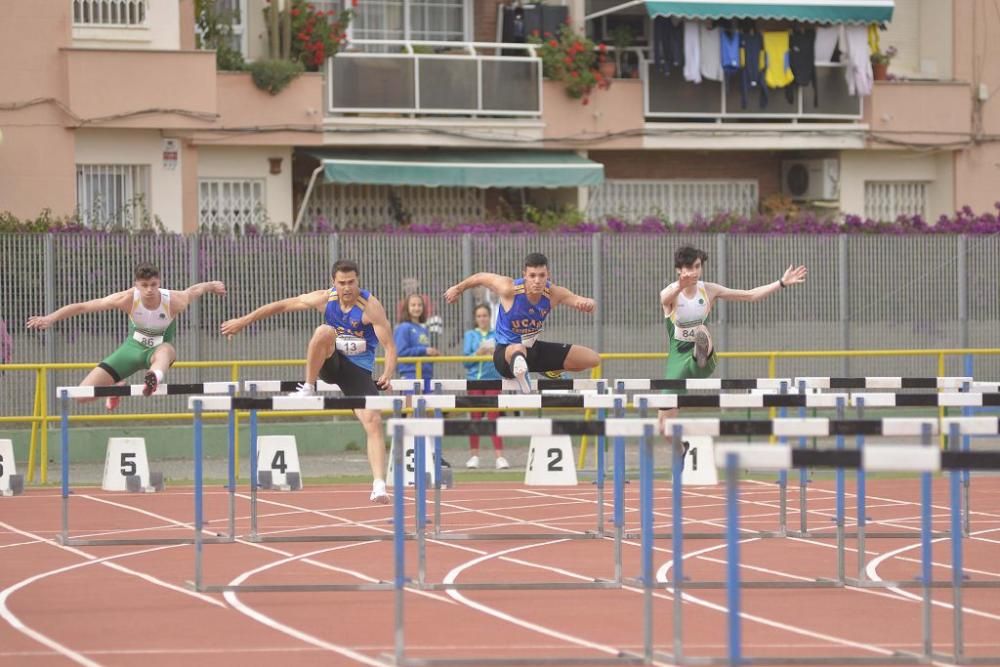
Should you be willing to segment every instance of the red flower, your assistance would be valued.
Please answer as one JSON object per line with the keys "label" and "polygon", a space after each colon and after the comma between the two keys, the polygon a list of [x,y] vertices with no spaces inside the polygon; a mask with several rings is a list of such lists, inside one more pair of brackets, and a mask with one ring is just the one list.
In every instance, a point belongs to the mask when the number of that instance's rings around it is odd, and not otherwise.
{"label": "red flower", "polygon": [[540,31],[536,29],[531,32],[531,35],[534,37],[539,37],[540,33]]}
{"label": "red flower", "polygon": [[572,64],[573,61],[571,57],[567,56],[565,58],[564,56],[563,62],[567,64],[568,65]]}
{"label": "red flower", "polygon": [[301,12],[300,11],[299,9],[294,8],[290,10],[290,12],[291,16],[295,17],[299,16]]}
{"label": "red flower", "polygon": [[571,71],[573,72],[570,72],[571,77],[575,79],[575,78],[579,78],[579,72],[575,71]]}
{"label": "red flower", "polygon": [[607,49],[607,48],[606,44],[602,43],[600,43],[598,47],[599,52],[603,54],[604,53],[606,53]]}
{"label": "red flower", "polygon": [[557,48],[558,46],[558,42],[554,40],[550,40],[548,43],[548,45],[552,48]]}
{"label": "red flower", "polygon": [[359,0],[352,0],[352,7],[358,7],[360,3]]}

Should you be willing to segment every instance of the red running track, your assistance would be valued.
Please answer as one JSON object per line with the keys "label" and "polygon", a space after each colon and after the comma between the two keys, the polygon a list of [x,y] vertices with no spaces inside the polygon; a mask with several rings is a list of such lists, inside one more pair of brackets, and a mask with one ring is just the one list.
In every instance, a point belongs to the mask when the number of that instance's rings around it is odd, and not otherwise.
{"label": "red running track", "polygon": [[[32,489],[20,497],[0,498],[0,665],[241,665],[376,665],[393,652],[393,594],[389,592],[330,592],[195,594],[184,585],[193,575],[193,546],[129,546],[63,547],[54,541],[60,525],[60,496],[52,489]],[[642,594],[637,588],[617,590],[407,591],[406,598],[407,656],[414,657],[522,657],[594,658],[642,649]],[[743,594],[745,656],[876,657],[921,649],[919,591],[891,589],[745,589]],[[580,581],[613,576],[613,543],[609,540],[552,540],[539,541],[429,541],[427,548],[427,581]],[[353,583],[392,579],[391,541],[205,545],[205,583]],[[593,485],[560,488],[482,483],[444,490],[443,529],[461,532],[582,532],[596,525]],[[260,494],[261,535],[384,535],[391,530],[391,507],[369,505],[364,487],[339,486]],[[72,537],[190,536],[193,501],[190,489],[172,488],[157,494],[112,494],[78,487],[70,500]],[[913,531],[913,538],[867,540],[868,577],[911,580],[919,572],[919,505],[916,479],[868,480],[869,530]],[[835,575],[836,553],[831,538],[747,539],[742,546],[742,579],[792,582]],[[972,538],[965,541],[966,571],[973,580],[1000,581],[1000,483],[990,476],[972,481]],[[689,656],[726,656],[725,591],[691,588],[684,601],[684,651]],[[1000,594],[994,589],[965,589],[965,653],[970,656],[1000,656]],[[722,486],[685,490],[685,522],[690,531],[715,531],[724,528],[725,505]],[[747,481],[741,487],[742,526],[770,531],[777,526],[778,492],[775,484]],[[693,581],[723,580],[727,553],[721,539],[688,539],[685,545],[685,574]],[[831,483],[810,484],[809,528],[830,532],[834,507]],[[950,589],[934,590],[934,647],[945,655],[952,650]],[[655,648],[669,653],[673,646],[672,599],[665,587],[656,593],[654,617]],[[206,495],[208,528],[225,532],[228,496],[220,489]],[[948,530],[947,481],[939,478],[934,485],[934,529]],[[656,529],[667,532],[671,523],[669,488],[656,482]],[[934,545],[934,579],[950,579],[950,543],[943,539]],[[662,581],[673,562],[668,539],[656,542],[653,565]],[[637,484],[630,484],[626,495],[628,531],[638,530]],[[624,575],[639,574],[638,541],[624,544]],[[237,532],[247,532],[249,502],[238,496]],[[857,573],[855,540],[848,540],[847,573]],[[415,544],[407,543],[409,574],[415,576]],[[799,506],[796,487],[789,494],[790,509]],[[848,495],[848,516],[854,518],[854,495]],[[798,514],[789,512],[790,525],[798,527]]]}

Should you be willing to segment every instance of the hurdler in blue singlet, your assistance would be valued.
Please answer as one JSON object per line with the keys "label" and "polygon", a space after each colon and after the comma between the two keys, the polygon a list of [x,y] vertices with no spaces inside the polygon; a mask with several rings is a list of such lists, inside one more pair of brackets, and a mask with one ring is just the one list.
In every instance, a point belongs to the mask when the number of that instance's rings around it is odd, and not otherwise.
{"label": "hurdler in blue singlet", "polygon": [[[371,324],[362,324],[364,310],[371,295],[368,290],[360,290],[358,300],[351,309],[345,312],[341,308],[336,288],[330,288],[328,302],[324,315],[325,323],[334,328],[337,333],[337,348],[354,364],[368,371],[373,369],[378,339]],[[364,341],[364,351],[358,351],[360,341]]]}
{"label": "hurdler in blue singlet", "polygon": [[521,343],[528,347],[534,343],[543,328],[545,319],[551,310],[551,282],[547,281],[538,304],[532,304],[525,293],[524,279],[520,278],[514,281],[514,298],[510,311],[506,311],[501,303],[496,324],[496,339],[498,344],[507,345]]}

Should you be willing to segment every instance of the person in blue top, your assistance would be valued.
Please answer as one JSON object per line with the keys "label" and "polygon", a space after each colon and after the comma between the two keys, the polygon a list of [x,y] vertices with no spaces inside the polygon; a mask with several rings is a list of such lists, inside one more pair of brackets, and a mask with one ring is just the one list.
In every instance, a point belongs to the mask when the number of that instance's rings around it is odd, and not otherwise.
{"label": "person in blue top", "polygon": [[[440,355],[439,351],[430,345],[430,339],[426,321],[425,306],[423,296],[419,294],[410,294],[406,300],[406,318],[398,324],[394,332],[394,339],[398,355],[402,357],[431,357]],[[416,379],[416,364],[411,362],[399,364],[398,371],[401,378],[410,379]],[[433,363],[421,363],[421,376],[424,381],[424,391],[430,393],[430,380],[433,376]]]}
{"label": "person in blue top", "polygon": [[[488,305],[479,303],[474,310],[475,328],[466,331],[464,337],[463,352],[464,356],[481,356],[492,355],[496,346],[495,332],[491,327],[491,311]],[[468,380],[497,380],[501,377],[492,362],[480,361],[462,362],[466,369]],[[495,467],[499,470],[510,468],[509,462],[503,455],[503,442],[499,436],[493,435],[492,440],[496,456]],[[470,457],[465,464],[467,468],[478,468],[480,464],[479,453],[479,435],[470,435]],[[491,422],[499,416],[499,412],[472,412],[469,417],[474,420],[482,419],[484,415]],[[501,391],[490,389],[471,389],[466,392],[470,395],[498,395]]]}
{"label": "person in blue top", "polygon": [[[223,322],[220,328],[222,334],[230,337],[254,322],[282,313],[313,310],[323,313],[324,323],[316,328],[308,345],[305,378],[295,395],[314,396],[317,378],[339,386],[346,396],[378,395],[379,390],[388,389],[396,368],[397,353],[390,326],[381,302],[368,291],[360,288],[358,264],[350,260],[339,260],[332,266],[332,288],[318,290],[267,304],[244,316]],[[375,410],[355,409],[355,413],[366,432],[368,457],[373,476],[372,502],[386,505],[389,501],[385,486],[386,456],[381,414]],[[376,348],[380,343],[385,348],[383,372],[376,380],[372,376]]]}
{"label": "person in blue top", "polygon": [[501,376],[516,379],[521,392],[529,392],[531,388],[528,373],[560,370],[581,371],[596,367],[601,362],[596,352],[584,346],[543,341],[538,339],[547,316],[554,307],[564,304],[586,313],[592,313],[596,306],[594,299],[579,296],[567,289],[553,284],[549,279],[548,262],[546,257],[539,253],[529,253],[524,262],[523,277],[516,280],[492,273],[477,273],[449,288],[444,295],[448,303],[455,303],[466,289],[481,286],[486,287],[500,296],[500,306],[496,328],[497,345],[494,354],[494,364]]}

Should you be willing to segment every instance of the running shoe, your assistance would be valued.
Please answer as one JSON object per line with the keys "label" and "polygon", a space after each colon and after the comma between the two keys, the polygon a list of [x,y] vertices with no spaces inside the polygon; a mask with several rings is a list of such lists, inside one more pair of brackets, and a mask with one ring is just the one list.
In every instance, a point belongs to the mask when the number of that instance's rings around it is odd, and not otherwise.
{"label": "running shoe", "polygon": [[519,355],[514,358],[512,365],[513,374],[518,386],[520,393],[531,393],[531,387],[530,380],[528,376],[528,366],[526,360],[523,356]]}
{"label": "running shoe", "polygon": [[498,470],[504,470],[510,468],[510,464],[504,456],[498,455],[495,462],[495,468]]}
{"label": "running shoe", "polygon": [[289,396],[300,397],[308,397],[317,395],[314,386],[308,383],[299,383],[295,391],[288,394]]}
{"label": "running shoe", "polygon": [[705,368],[709,354],[709,347],[710,343],[708,334],[704,330],[700,330],[695,333],[695,341],[694,354],[696,363],[699,368]]}
{"label": "running shoe", "polygon": [[386,505],[390,503],[390,498],[386,490],[386,486],[384,480],[374,480],[373,487],[370,497],[370,501],[377,504]]}
{"label": "running shoe", "polygon": [[469,469],[475,469],[479,468],[480,460],[478,455],[472,455],[466,462],[465,467]]}
{"label": "running shoe", "polygon": [[146,371],[144,378],[144,386],[142,391],[143,395],[148,397],[154,393],[158,386],[158,381],[156,375],[153,371]]}
{"label": "running shoe", "polygon": [[105,404],[107,411],[112,411],[116,409],[119,405],[121,400],[121,396],[110,396],[106,398]]}

